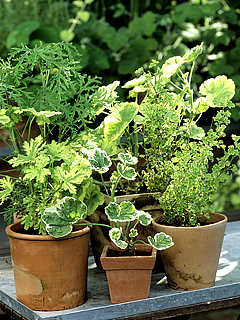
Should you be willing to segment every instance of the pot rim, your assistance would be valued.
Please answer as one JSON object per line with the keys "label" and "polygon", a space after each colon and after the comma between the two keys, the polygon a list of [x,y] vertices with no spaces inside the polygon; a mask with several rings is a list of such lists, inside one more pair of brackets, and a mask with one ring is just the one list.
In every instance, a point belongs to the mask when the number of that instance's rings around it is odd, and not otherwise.
{"label": "pot rim", "polygon": [[227,216],[221,213],[215,212],[207,212],[211,215],[217,216],[219,217],[219,221],[213,221],[213,223],[199,226],[187,227],[176,226],[168,225],[161,224],[155,221],[160,217],[155,217],[152,222],[153,225],[160,225],[164,228],[175,229],[181,230],[180,229],[188,230],[192,230],[198,228],[202,228],[206,229],[207,228],[211,228],[217,225],[226,224],[228,219]]}
{"label": "pot rim", "polygon": [[[15,238],[22,240],[41,241],[45,240],[46,241],[58,241],[65,240],[78,237],[88,233],[90,232],[90,226],[86,225],[81,226],[81,223],[79,223],[79,227],[75,225],[76,226],[74,226],[76,230],[72,231],[69,235],[59,238],[55,238],[49,235],[40,235],[24,234],[17,232],[17,231],[21,229],[21,225],[22,226],[20,222],[16,222],[7,226],[5,229],[6,234],[10,237]],[[88,221],[84,220],[81,222],[85,223],[89,223]]]}

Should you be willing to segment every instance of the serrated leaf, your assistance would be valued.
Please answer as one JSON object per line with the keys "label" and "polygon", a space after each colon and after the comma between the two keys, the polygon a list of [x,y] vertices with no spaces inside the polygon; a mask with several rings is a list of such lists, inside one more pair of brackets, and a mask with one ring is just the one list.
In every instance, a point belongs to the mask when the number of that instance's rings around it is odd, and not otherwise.
{"label": "serrated leaf", "polygon": [[37,156],[44,146],[45,144],[41,136],[39,136],[34,139],[31,139],[30,142],[25,141],[23,144],[23,149],[25,153],[26,154],[18,154],[18,156],[13,158],[9,160],[9,163],[14,167],[20,166],[24,164],[30,163],[35,161]]}
{"label": "serrated leaf", "polygon": [[0,186],[1,192],[0,190],[0,195],[1,205],[4,202],[11,193],[14,187],[14,184],[10,176],[6,176],[6,177],[0,179]]}
{"label": "serrated leaf", "polygon": [[229,79],[224,75],[222,76],[217,76],[216,78],[212,78],[205,81],[200,87],[199,91],[202,95],[206,96],[206,100],[208,104],[212,107],[224,107],[228,102],[228,101],[232,99],[235,93],[235,85],[233,80]]}
{"label": "serrated leaf", "polygon": [[138,160],[138,158],[133,156],[130,154],[123,153],[119,153],[118,156],[119,160],[123,163],[129,165],[133,165],[137,164]]}
{"label": "serrated leaf", "polygon": [[75,199],[71,197],[66,197],[62,199],[57,201],[56,212],[59,217],[64,220],[69,222],[69,223],[73,224],[84,219],[86,217],[87,213],[87,206],[81,201]]}
{"label": "serrated leaf", "polygon": [[137,236],[138,234],[138,230],[134,228],[132,228],[129,233],[129,237],[133,238]]}
{"label": "serrated leaf", "polygon": [[107,172],[112,164],[110,157],[107,154],[105,150],[101,150],[100,148],[96,148],[94,151],[94,154],[88,158],[90,164],[93,169],[102,174]]}
{"label": "serrated leaf", "polygon": [[172,241],[172,240],[171,236],[167,235],[163,232],[162,232],[160,233],[155,234],[154,238],[153,238],[150,236],[148,236],[148,241],[150,245],[158,250],[163,250],[169,248],[175,244]]}
{"label": "serrated leaf", "polygon": [[110,238],[115,245],[122,249],[126,249],[128,245],[128,243],[122,240],[120,240],[121,234],[121,229],[117,228],[112,228],[109,232],[109,234]]}
{"label": "serrated leaf", "polygon": [[148,212],[142,211],[138,211],[137,216],[137,217],[142,225],[145,226],[149,225],[152,221],[152,217]]}
{"label": "serrated leaf", "polygon": [[23,167],[24,175],[23,179],[26,180],[31,180],[29,181],[36,179],[36,181],[40,183],[44,183],[45,180],[48,175],[51,175],[51,171],[47,168],[45,168],[49,163],[49,158],[45,156],[42,156],[38,157],[33,165],[27,166],[24,169]]}
{"label": "serrated leaf", "polygon": [[81,201],[75,199],[71,197],[66,197],[60,200],[58,199],[56,204],[46,209],[45,209],[44,213],[42,217],[42,221],[46,224],[46,229],[49,234],[50,235],[57,238],[62,237],[67,235],[71,232],[72,228],[72,224],[76,223],[83,220],[86,217],[87,209],[86,205]]}
{"label": "serrated leaf", "polygon": [[117,169],[120,175],[125,179],[130,180],[134,180],[136,178],[137,174],[134,168],[127,166],[121,163],[118,163],[117,165]]}
{"label": "serrated leaf", "polygon": [[208,110],[209,106],[207,102],[206,103],[206,98],[202,97],[199,98],[195,101],[193,105],[194,105],[194,109],[193,111],[195,114],[202,113]]}
{"label": "serrated leaf", "polygon": [[66,236],[71,233],[72,229],[72,226],[70,225],[56,226],[52,225],[54,226],[47,225],[46,228],[47,233],[51,236],[55,238],[60,238]]}

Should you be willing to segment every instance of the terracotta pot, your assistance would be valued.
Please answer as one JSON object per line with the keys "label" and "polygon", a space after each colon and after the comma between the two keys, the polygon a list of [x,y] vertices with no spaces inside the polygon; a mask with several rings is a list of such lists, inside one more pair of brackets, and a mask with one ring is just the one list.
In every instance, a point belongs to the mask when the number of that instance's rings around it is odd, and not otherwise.
{"label": "terracotta pot", "polygon": [[73,308],[83,304],[86,300],[87,274],[88,252],[89,248],[90,228],[87,226],[78,226],[74,227],[74,231],[66,237],[55,239],[48,235],[32,235],[20,233],[22,226],[18,223],[14,223],[6,228],[9,240],[13,267],[17,300],[31,309],[43,311],[58,310]]}
{"label": "terracotta pot", "polygon": [[[139,194],[135,194],[120,196],[116,196],[115,200],[118,204],[124,201],[128,201],[132,202],[137,209],[149,212],[153,218],[161,214],[161,209],[159,203],[154,198],[152,193],[143,193]],[[98,226],[93,226],[91,230],[91,243],[94,257],[96,263],[99,268],[102,268],[100,261],[100,257],[103,251],[103,249],[106,245],[110,245],[111,243],[109,236],[109,228]],[[104,205],[99,207],[92,215],[88,217],[89,221],[93,223],[110,224],[108,219],[104,211],[105,206],[109,204],[107,196],[105,197],[105,201]],[[153,229],[152,225],[147,226],[143,226],[139,224],[137,227],[138,231],[138,237],[133,240],[141,239],[146,242],[149,235],[153,236],[155,233]],[[124,228],[124,225],[121,226]]]}
{"label": "terracotta pot", "polygon": [[158,224],[158,217],[153,222],[153,226],[156,232],[164,232],[172,237],[174,244],[170,249],[161,251],[161,256],[168,282],[168,284],[171,288],[179,290],[193,290],[211,287],[214,286],[224,235],[227,222],[227,217],[218,213],[209,213],[211,219],[202,218],[202,221],[205,221],[206,225],[193,227],[177,227]]}
{"label": "terracotta pot", "polygon": [[150,286],[152,270],[155,263],[157,250],[146,245],[142,244],[138,244],[134,246],[140,251],[143,252],[148,252],[150,255],[136,256],[124,256],[116,257],[108,256],[109,250],[117,250],[116,247],[109,245],[110,246],[105,246],[101,256],[101,261],[103,268],[106,272],[110,292],[111,302],[115,304],[120,303],[144,299],[148,298]]}

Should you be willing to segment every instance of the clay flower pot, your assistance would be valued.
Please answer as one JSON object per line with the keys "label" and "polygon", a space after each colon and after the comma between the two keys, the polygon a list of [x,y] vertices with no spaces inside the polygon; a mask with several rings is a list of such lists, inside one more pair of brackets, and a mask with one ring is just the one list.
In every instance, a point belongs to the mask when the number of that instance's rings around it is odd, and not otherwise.
{"label": "clay flower pot", "polygon": [[168,284],[171,288],[179,290],[193,290],[211,287],[214,286],[224,235],[227,222],[227,217],[219,213],[209,213],[210,219],[203,218],[207,224],[202,226],[190,227],[178,227],[162,225],[158,223],[159,218],[155,218],[153,222],[153,226],[156,232],[164,232],[172,237],[174,244],[170,249],[161,251],[161,256],[168,282]]}
{"label": "clay flower pot", "polygon": [[43,311],[59,310],[73,308],[83,304],[86,300],[87,274],[88,252],[89,248],[90,228],[87,226],[76,226],[71,234],[65,237],[57,239],[47,235],[33,235],[21,233],[22,227],[20,223],[15,223],[8,226],[6,229],[9,239],[14,275],[17,300],[31,309]]}
{"label": "clay flower pot", "polygon": [[[143,244],[139,244],[135,245],[136,249],[146,255],[126,256],[122,255],[122,256],[113,257],[108,255],[111,249],[117,251],[116,247],[109,245],[104,247],[100,260],[103,268],[106,272],[110,292],[111,302],[115,304],[120,303],[144,299],[148,298],[150,286],[152,270],[156,259],[157,250],[149,246]],[[121,251],[122,253],[125,251]]]}

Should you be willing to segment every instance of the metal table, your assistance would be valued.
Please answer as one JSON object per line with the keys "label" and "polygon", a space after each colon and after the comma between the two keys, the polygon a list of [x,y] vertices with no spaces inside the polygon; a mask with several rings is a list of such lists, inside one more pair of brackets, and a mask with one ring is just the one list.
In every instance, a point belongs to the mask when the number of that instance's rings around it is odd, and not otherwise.
{"label": "metal table", "polygon": [[0,258],[0,308],[14,319],[27,319],[31,320],[36,319],[59,320],[107,320],[114,319],[137,320],[142,319],[147,320],[168,319],[172,317],[188,315],[199,312],[240,305],[240,221],[228,222],[224,241],[215,286],[211,288],[185,292],[178,291],[168,288],[164,274],[157,273],[152,275],[152,279],[149,297],[148,299],[113,305],[110,300],[105,272],[96,267],[92,256],[89,257],[88,284],[88,299],[85,304],[76,308],[62,311],[40,312],[31,310],[16,300],[13,271],[10,256]]}

